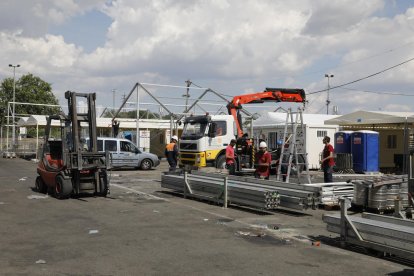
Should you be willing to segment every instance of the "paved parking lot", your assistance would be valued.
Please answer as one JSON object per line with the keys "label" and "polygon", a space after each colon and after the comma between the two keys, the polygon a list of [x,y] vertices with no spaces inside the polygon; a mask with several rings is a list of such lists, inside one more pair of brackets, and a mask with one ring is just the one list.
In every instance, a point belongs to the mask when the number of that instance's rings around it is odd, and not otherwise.
{"label": "paved parking lot", "polygon": [[312,238],[319,240],[330,236],[321,220],[324,210],[309,210],[305,214],[285,211],[267,214],[234,207],[226,209],[216,205],[198,201],[185,199],[160,188],[161,172],[167,168],[165,161],[157,169],[149,171],[122,170],[111,172],[111,193],[107,198],[91,197],[63,200],[58,200],[50,196],[45,197],[33,190],[36,173],[36,164],[22,159],[0,159],[0,275],[305,275],[309,274],[320,275],[403,275],[412,271],[410,267],[398,263],[335,247],[323,243],[319,246],[312,245]]}

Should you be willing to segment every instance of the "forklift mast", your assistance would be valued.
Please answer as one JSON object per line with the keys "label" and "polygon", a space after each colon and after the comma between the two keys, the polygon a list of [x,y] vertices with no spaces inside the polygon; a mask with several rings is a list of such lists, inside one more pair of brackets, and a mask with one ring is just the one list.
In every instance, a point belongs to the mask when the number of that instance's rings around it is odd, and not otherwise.
{"label": "forklift mast", "polygon": [[[73,146],[73,151],[83,151],[82,146],[80,141],[81,137],[81,123],[85,121],[88,125],[89,141],[88,151],[93,152],[97,152],[97,143],[96,120],[96,110],[95,105],[96,93],[79,93],[68,91],[65,93],[65,97],[68,101],[68,116],[72,123],[71,126],[71,130]],[[77,99],[78,97],[86,99],[87,103],[87,113],[78,113],[77,104]]]}

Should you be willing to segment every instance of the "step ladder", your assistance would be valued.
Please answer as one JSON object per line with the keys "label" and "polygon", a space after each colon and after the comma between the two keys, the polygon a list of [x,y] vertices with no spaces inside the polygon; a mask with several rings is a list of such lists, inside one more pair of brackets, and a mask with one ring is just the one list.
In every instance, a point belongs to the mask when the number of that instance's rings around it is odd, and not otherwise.
{"label": "step ladder", "polygon": [[283,142],[280,154],[279,162],[277,170],[277,180],[289,183],[292,168],[296,170],[298,181],[299,184],[304,179],[306,180],[302,183],[311,183],[309,171],[308,155],[306,151],[306,145],[305,128],[303,122],[302,108],[298,108],[297,112],[292,112],[292,108],[288,108],[283,137]]}

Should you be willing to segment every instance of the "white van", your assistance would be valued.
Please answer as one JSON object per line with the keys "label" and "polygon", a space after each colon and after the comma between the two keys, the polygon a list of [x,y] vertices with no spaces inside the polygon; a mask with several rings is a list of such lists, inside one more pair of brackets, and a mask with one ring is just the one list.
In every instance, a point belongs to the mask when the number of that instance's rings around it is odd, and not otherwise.
{"label": "white van", "polygon": [[103,152],[107,150],[111,153],[112,157],[112,167],[127,167],[140,168],[144,170],[147,170],[157,166],[161,163],[159,159],[155,154],[145,152],[141,152],[130,140],[126,139],[106,137],[97,137],[98,141],[97,148],[98,146],[98,151]]}

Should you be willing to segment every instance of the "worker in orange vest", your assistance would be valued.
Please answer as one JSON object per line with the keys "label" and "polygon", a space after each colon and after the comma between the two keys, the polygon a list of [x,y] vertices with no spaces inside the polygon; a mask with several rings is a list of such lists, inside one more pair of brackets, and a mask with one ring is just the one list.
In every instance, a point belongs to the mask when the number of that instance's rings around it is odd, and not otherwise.
{"label": "worker in orange vest", "polygon": [[167,144],[165,151],[165,157],[166,157],[169,164],[169,171],[174,172],[176,169],[178,157],[178,148],[177,144],[178,140],[178,137],[174,135],[175,136],[172,136],[169,144]]}

